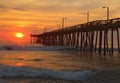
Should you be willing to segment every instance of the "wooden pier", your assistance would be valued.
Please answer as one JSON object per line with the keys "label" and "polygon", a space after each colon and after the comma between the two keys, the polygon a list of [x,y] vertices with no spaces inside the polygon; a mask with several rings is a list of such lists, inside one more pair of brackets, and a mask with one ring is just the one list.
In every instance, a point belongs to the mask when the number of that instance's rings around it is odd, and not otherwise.
{"label": "wooden pier", "polygon": [[80,51],[87,52],[85,51],[90,51],[90,53],[94,52],[98,52],[99,54],[103,53],[104,55],[110,53],[108,54],[113,54],[114,50],[114,48],[117,48],[119,54],[120,50],[119,35],[120,22],[120,18],[113,18],[115,19],[103,20],[98,20],[82,24],[80,24],[63,28],[56,30],[40,34],[31,34],[31,43],[40,43],[44,45],[53,46],[75,46],[80,48]]}

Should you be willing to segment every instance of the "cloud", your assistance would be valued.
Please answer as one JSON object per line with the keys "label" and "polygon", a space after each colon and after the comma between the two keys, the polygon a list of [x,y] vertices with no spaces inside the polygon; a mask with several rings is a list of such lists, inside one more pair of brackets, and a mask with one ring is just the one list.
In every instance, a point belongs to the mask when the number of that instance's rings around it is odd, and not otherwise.
{"label": "cloud", "polygon": [[6,12],[7,10],[11,10],[24,11],[29,11],[27,9],[20,7],[9,7],[2,5],[0,5],[0,12]]}
{"label": "cloud", "polygon": [[57,12],[55,13],[64,12],[62,13],[76,11],[86,10],[84,11],[89,10],[95,9],[102,6],[104,4],[99,0],[51,0],[53,1],[49,0],[33,0],[33,3],[35,3],[30,5],[32,5],[31,8],[31,9],[42,12],[50,12],[48,13]]}
{"label": "cloud", "polygon": [[96,8],[100,3],[101,5],[100,1],[94,0],[90,1],[82,0],[51,0],[53,1],[49,0],[24,0],[26,1],[22,0],[21,0],[17,2],[14,0],[14,2],[10,1],[9,0],[10,6],[9,8],[20,11],[25,11],[29,10],[33,11],[46,12],[52,13],[57,12],[57,13],[62,12],[69,12],[76,11],[85,10],[92,9]]}
{"label": "cloud", "polygon": [[85,10],[90,10],[93,9],[91,10],[102,7],[103,3],[101,1],[95,0],[91,0],[93,1],[83,1],[80,7],[80,9]]}
{"label": "cloud", "polygon": [[29,11],[27,9],[20,7],[13,7],[10,9],[21,11]]}
{"label": "cloud", "polygon": [[[63,1],[57,0],[52,1],[48,0],[43,0],[45,1],[39,0],[34,0],[34,4],[31,4],[31,6],[28,7],[30,8],[37,11],[44,12],[50,12],[48,13],[54,12],[52,13],[57,12],[58,13],[59,12],[63,12],[70,11],[77,8],[79,6],[75,3],[73,3],[73,0],[69,0],[71,1],[67,0]],[[68,3],[69,1],[69,5]],[[75,1],[74,0],[74,2],[75,2]],[[29,5],[30,5],[30,4],[29,4]]]}
{"label": "cloud", "polygon": [[[3,1],[0,1],[0,2],[5,2],[3,5],[0,5],[0,8],[8,9],[7,8],[12,10],[16,10],[9,13],[9,15],[14,15],[15,18],[12,19],[8,19],[6,21],[8,20],[11,21],[11,20],[19,21],[19,20],[21,21],[24,20],[25,21],[29,20],[29,21],[47,21],[48,22],[49,19],[56,19],[56,18],[61,19],[60,17],[62,17],[62,16],[69,16],[71,19],[74,19],[75,17],[78,17],[77,14],[76,14],[77,12],[86,12],[86,11],[90,11],[90,13],[92,12],[92,13],[94,13],[92,14],[93,15],[93,14],[96,14],[97,15],[97,14],[101,16],[101,15],[103,16],[101,13],[98,12],[101,12],[103,9],[102,9],[103,6],[105,6],[104,3],[106,3],[105,1],[102,0],[19,0],[19,1],[13,0],[11,1],[11,0],[6,0],[6,2],[3,0]],[[26,15],[29,13],[31,16]],[[33,17],[33,19],[30,19],[31,17]],[[7,2],[9,2],[9,6]],[[116,9],[118,11],[119,8]],[[20,11],[20,12],[16,12],[16,11]],[[28,11],[28,12],[24,12],[24,11]],[[18,18],[21,17],[21,19]],[[36,17],[39,19],[36,19]],[[46,20],[46,17],[48,20]],[[6,5],[5,3],[7,3]],[[100,8],[101,8],[101,11]],[[99,19],[99,16],[98,19]],[[17,18],[17,19],[14,19]],[[75,15],[74,14],[75,13]],[[95,17],[95,15],[94,16]],[[6,18],[6,16],[5,17]],[[74,15],[74,16],[73,15]],[[80,16],[80,15],[79,15]],[[90,16],[91,16],[91,15]],[[35,18],[34,17],[35,17]],[[23,18],[23,19],[22,19]]]}
{"label": "cloud", "polygon": [[55,21],[57,20],[53,20],[51,19],[52,20],[47,19],[43,18],[45,19],[38,19],[40,18],[36,19],[37,18],[32,19],[28,18],[29,19],[25,18],[27,19],[23,18],[1,18],[0,20],[5,21],[30,21],[28,22],[33,21],[37,21],[35,22],[40,21],[44,21],[42,22],[51,21]]}
{"label": "cloud", "polygon": [[3,9],[8,8],[6,6],[2,5],[0,5],[0,9]]}

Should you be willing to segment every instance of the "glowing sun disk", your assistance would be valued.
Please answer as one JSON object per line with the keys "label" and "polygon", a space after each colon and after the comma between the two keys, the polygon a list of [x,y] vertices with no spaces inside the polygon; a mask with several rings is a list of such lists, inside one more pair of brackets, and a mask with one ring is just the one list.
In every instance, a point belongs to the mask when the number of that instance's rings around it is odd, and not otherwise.
{"label": "glowing sun disk", "polygon": [[20,32],[16,32],[18,33],[15,33],[15,36],[18,38],[23,38],[24,36],[24,34]]}

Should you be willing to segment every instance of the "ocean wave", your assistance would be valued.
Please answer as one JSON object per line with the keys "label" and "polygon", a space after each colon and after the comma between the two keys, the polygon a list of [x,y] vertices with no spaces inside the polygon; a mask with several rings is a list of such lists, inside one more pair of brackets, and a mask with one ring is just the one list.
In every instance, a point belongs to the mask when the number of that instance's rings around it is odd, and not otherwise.
{"label": "ocean wave", "polygon": [[24,46],[14,45],[10,45],[6,46],[8,45],[2,45],[4,46],[0,46],[0,50],[34,50],[47,51],[57,51],[61,50],[59,51],[64,50],[72,50],[76,48],[76,47],[62,46]]}
{"label": "ocean wave", "polygon": [[59,79],[70,80],[79,80],[83,81],[88,79],[90,77],[96,74],[97,73],[98,73],[97,69],[96,71],[90,70],[76,71],[71,71],[63,70],[65,71],[61,70],[61,71],[56,70],[42,69],[38,68],[24,67],[17,67],[2,65],[0,65],[0,78],[4,78],[19,77],[26,77],[24,78],[29,77],[50,77]]}
{"label": "ocean wave", "polygon": [[[80,47],[75,48],[77,47],[75,46],[42,46],[44,45],[33,46],[35,45],[31,46],[32,45],[27,46],[13,45],[1,45],[0,48],[0,50],[10,50],[8,51],[13,50],[26,50],[39,51],[60,51],[73,50],[80,50]],[[115,48],[114,47],[114,51],[117,51],[119,49]],[[88,51],[89,51],[89,47],[85,50]],[[105,50],[103,48],[100,50]],[[110,48],[109,50],[111,50]],[[98,51],[98,48],[97,49]]]}

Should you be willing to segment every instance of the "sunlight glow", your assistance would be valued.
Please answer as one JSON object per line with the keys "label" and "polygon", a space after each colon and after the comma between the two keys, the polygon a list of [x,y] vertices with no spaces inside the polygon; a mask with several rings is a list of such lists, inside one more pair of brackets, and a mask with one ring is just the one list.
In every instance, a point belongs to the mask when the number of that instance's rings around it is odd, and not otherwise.
{"label": "sunlight glow", "polygon": [[17,38],[23,38],[24,36],[24,34],[20,32],[16,32],[15,35]]}

